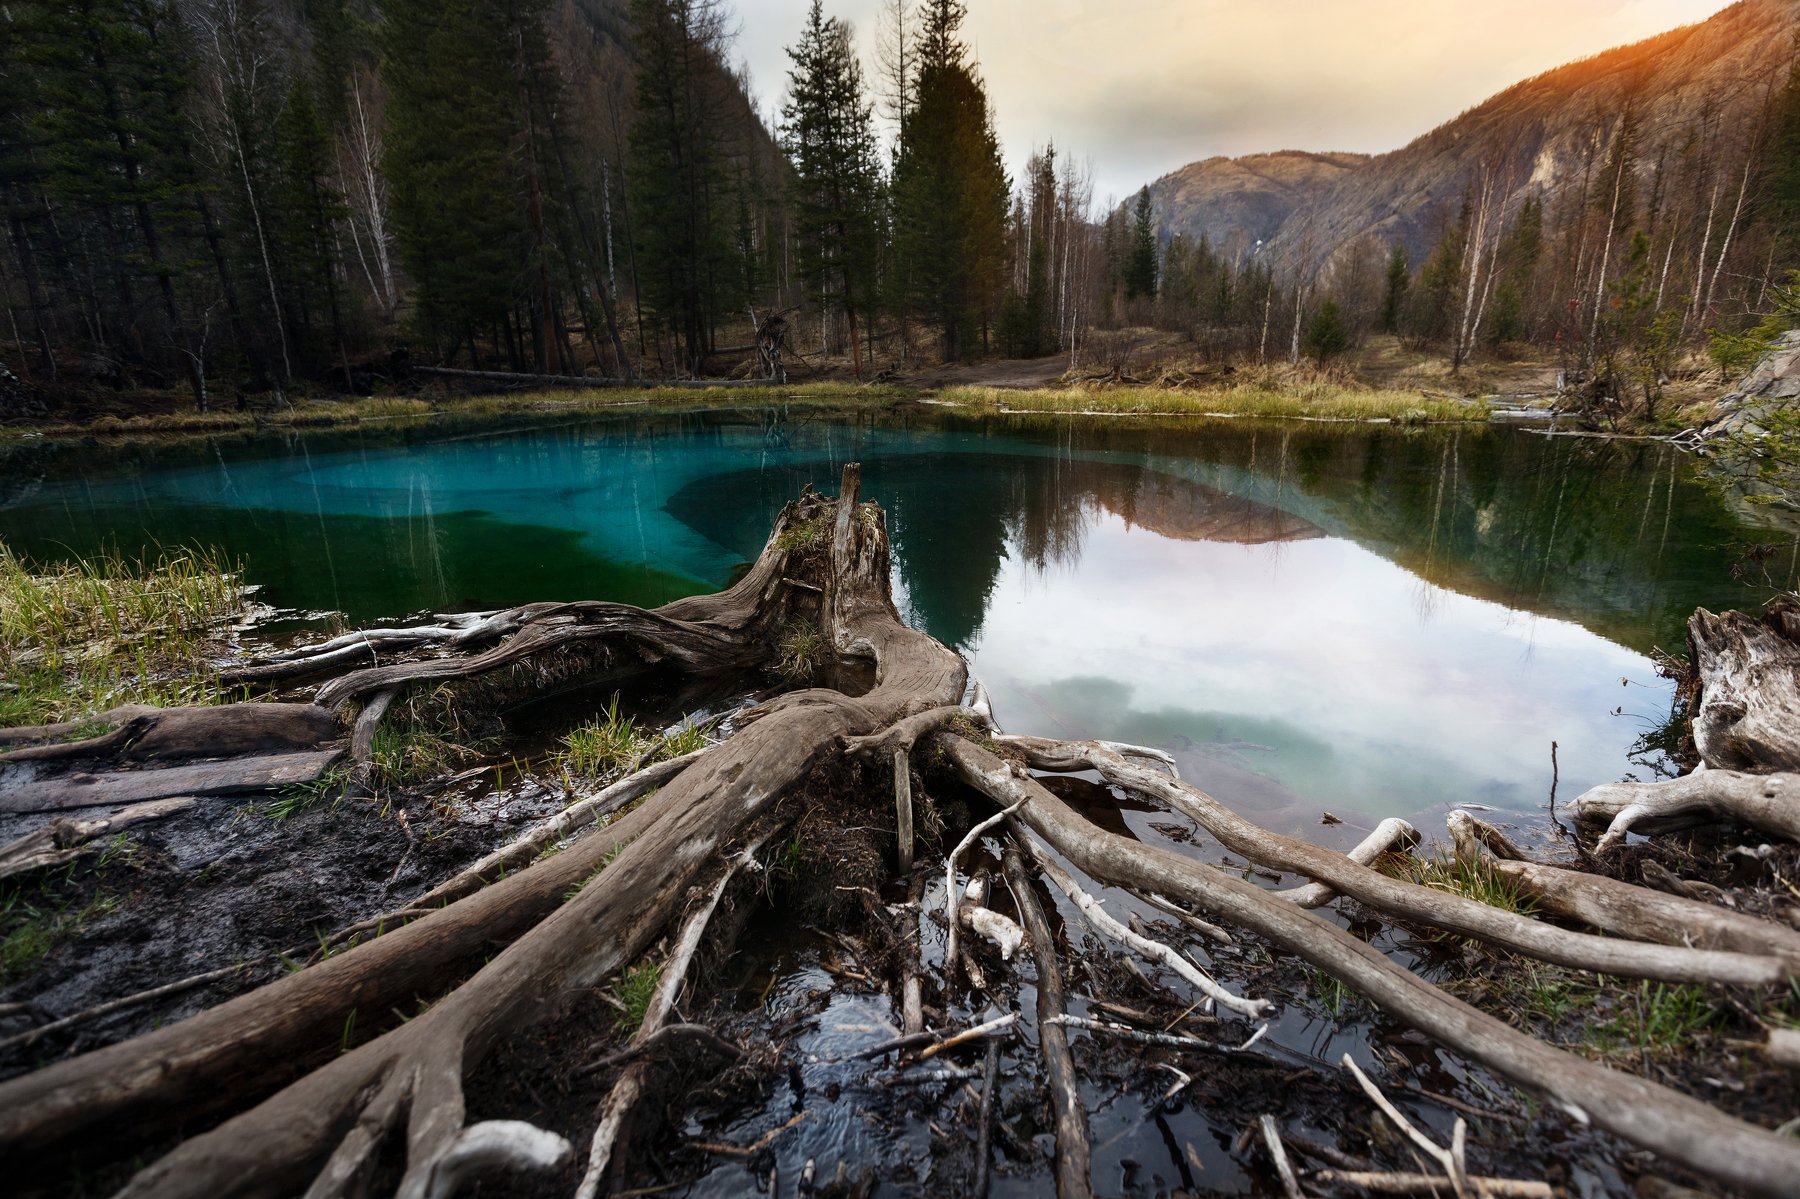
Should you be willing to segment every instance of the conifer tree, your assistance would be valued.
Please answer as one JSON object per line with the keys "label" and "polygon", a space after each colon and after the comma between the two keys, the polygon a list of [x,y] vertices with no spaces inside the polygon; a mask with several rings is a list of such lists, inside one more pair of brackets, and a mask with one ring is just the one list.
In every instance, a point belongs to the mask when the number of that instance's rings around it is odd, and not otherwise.
{"label": "conifer tree", "polygon": [[1157,247],[1151,199],[1146,185],[1137,196],[1132,221],[1131,242],[1125,268],[1124,278],[1126,299],[1154,298],[1158,293],[1159,273]]}
{"label": "conifer tree", "polygon": [[389,91],[386,157],[399,250],[414,284],[415,324],[429,341],[454,348],[466,339],[473,359],[482,333],[505,340],[515,368],[523,365],[514,327],[513,302],[521,289],[531,246],[514,152],[518,145],[520,80],[512,53],[518,24],[539,16],[527,4],[487,3],[482,0],[391,0],[384,8],[382,72]]}
{"label": "conifer tree", "polygon": [[[69,3],[23,3],[21,63],[36,76],[37,111],[31,118],[39,145],[44,197],[92,225],[104,257],[94,268],[108,276],[107,319],[114,324],[113,345],[138,361],[174,361],[181,368],[200,407],[208,404],[205,371],[175,288],[189,188],[189,128],[183,109],[192,70],[173,7],[164,0],[73,0]],[[147,337],[138,320],[136,292],[147,282],[156,294],[164,324],[160,337]]]}
{"label": "conifer tree", "polygon": [[697,374],[707,353],[718,316],[746,298],[740,196],[734,196],[725,146],[722,99],[724,32],[720,13],[713,0],[632,0],[633,32],[638,59],[630,169],[641,275],[641,298],[677,342],[679,360]]}
{"label": "conifer tree", "polygon": [[851,45],[851,28],[838,18],[824,18],[821,0],[813,0],[800,41],[790,49],[789,96],[783,110],[782,143],[795,169],[791,184],[792,212],[810,286],[824,308],[846,315],[856,374],[863,373],[856,321],[872,305],[879,245],[881,186],[872,106],[866,98],[861,69]]}
{"label": "conifer tree", "polygon": [[1394,334],[1399,332],[1405,310],[1407,294],[1411,284],[1411,271],[1406,248],[1403,243],[1395,241],[1386,271],[1384,299],[1381,315],[1381,328],[1384,333]]}
{"label": "conifer tree", "polygon": [[1351,343],[1349,332],[1345,325],[1339,305],[1335,299],[1328,297],[1308,322],[1304,336],[1304,349],[1322,367],[1330,359],[1348,349]]}
{"label": "conifer tree", "polygon": [[945,360],[956,360],[973,352],[978,334],[984,341],[998,312],[1005,285],[1005,238],[1009,187],[990,117],[985,89],[967,62],[967,51],[957,34],[966,10],[957,0],[932,0],[924,6],[917,56],[918,70],[909,110],[904,114],[893,176],[895,286],[900,301],[940,327]]}

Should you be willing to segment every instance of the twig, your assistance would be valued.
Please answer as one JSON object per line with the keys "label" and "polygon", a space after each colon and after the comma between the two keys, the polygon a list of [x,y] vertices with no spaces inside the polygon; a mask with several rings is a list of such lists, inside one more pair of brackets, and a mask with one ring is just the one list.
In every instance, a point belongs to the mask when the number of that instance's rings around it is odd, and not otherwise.
{"label": "twig", "polygon": [[942,1052],[974,1040],[990,1036],[1010,1028],[1017,1022],[1018,1014],[1014,1012],[973,1027],[962,1032],[938,1041],[924,1049],[916,1060],[922,1062],[931,1058]]}
{"label": "twig", "polygon": [[240,963],[106,1002],[18,1034],[0,1041],[0,1054],[19,1046],[28,1046],[47,1035],[158,999],[229,978],[252,968],[249,963]]}
{"label": "twig", "polygon": [[1274,1117],[1265,1113],[1259,1119],[1260,1132],[1273,1164],[1281,1180],[1287,1199],[1305,1199],[1292,1165],[1283,1146]]}
{"label": "twig", "polygon": [[578,1068],[575,1072],[577,1076],[593,1074],[643,1057],[670,1041],[678,1039],[690,1039],[724,1057],[736,1059],[742,1056],[742,1050],[705,1026],[691,1023],[666,1024],[641,1040]]}
{"label": "twig", "polygon": [[1024,804],[1021,800],[972,828],[946,859],[946,913],[949,932],[945,960],[945,977],[952,979],[958,962],[959,893],[956,881],[956,873],[961,856],[984,834],[1000,824]]}
{"label": "twig", "polygon": [[1237,1046],[1229,1046],[1179,1034],[1148,1032],[1125,1025],[1113,1024],[1086,1017],[1064,1014],[1041,1023],[1081,1029],[1143,1044],[1185,1049],[1225,1053],[1244,1052],[1256,1044],[1268,1030],[1268,1025],[1263,1025],[1244,1042]]}
{"label": "twig", "polygon": [[977,1199],[985,1199],[988,1188],[991,1142],[992,1104],[998,1068],[1000,1045],[999,1040],[990,1040],[988,1044],[978,1119],[978,1134],[975,1181],[972,1194]]}
{"label": "twig", "polygon": [[1363,1091],[1384,1115],[1418,1147],[1441,1166],[1449,1177],[1453,1188],[1459,1197],[1467,1195],[1467,1182],[1458,1151],[1466,1135],[1466,1123],[1458,1116],[1453,1133],[1453,1148],[1448,1150],[1440,1147],[1409,1121],[1386,1097],[1355,1062],[1351,1055],[1346,1052],[1340,1063],[1351,1071]]}
{"label": "twig", "polygon": [[687,1147],[704,1152],[742,1157],[753,1156],[772,1142],[783,1133],[798,1125],[808,1114],[803,1109],[781,1125],[764,1133],[754,1142],[746,1147],[725,1142],[687,1141]]}
{"label": "twig", "polygon": [[[1434,1195],[1442,1192],[1444,1181],[1436,1176],[1419,1173],[1362,1171],[1327,1169],[1309,1175],[1309,1180],[1320,1185],[1361,1189],[1392,1194],[1419,1194]],[[1489,1199],[1551,1199],[1556,1192],[1545,1182],[1476,1176],[1469,1176],[1466,1181],[1474,1194]]]}
{"label": "twig", "polygon": [[[760,838],[731,860],[704,903],[688,918],[663,968],[641,1022],[628,1048],[638,1047],[649,1041],[666,1021],[685,982],[688,967],[698,949],[712,915],[739,868],[752,860],[761,843]],[[601,1118],[592,1138],[587,1168],[576,1192],[576,1199],[595,1199],[608,1169],[614,1144],[628,1114],[645,1087],[649,1074],[647,1065],[641,1060],[633,1062],[615,1083],[601,1110]]]}
{"label": "twig", "polygon": [[1022,846],[1033,858],[1040,871],[1072,900],[1079,910],[1098,928],[1150,960],[1163,964],[1222,1006],[1247,1017],[1259,1019],[1267,1015],[1274,1005],[1270,1001],[1237,996],[1167,945],[1139,936],[1106,912],[1097,899],[1080,888],[1069,874],[1054,863],[1021,829],[1019,835]]}

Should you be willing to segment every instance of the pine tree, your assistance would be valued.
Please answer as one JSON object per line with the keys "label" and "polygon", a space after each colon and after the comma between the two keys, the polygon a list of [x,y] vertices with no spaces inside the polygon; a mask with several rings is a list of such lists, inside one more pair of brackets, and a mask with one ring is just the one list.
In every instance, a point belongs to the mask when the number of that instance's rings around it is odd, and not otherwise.
{"label": "pine tree", "polygon": [[967,63],[967,51],[956,35],[965,11],[957,0],[931,0],[924,11],[912,105],[904,116],[893,175],[895,289],[901,302],[940,326],[945,360],[961,359],[973,351],[978,333],[984,338],[998,313],[1005,284],[1005,238],[1009,189],[983,86]]}
{"label": "pine tree", "polygon": [[723,29],[718,10],[711,0],[632,0],[633,33],[638,60],[629,170],[639,258],[645,267],[640,279],[641,298],[677,342],[680,361],[697,374],[711,345],[716,318],[745,298],[739,196],[734,196],[724,143],[724,118],[721,108]]}
{"label": "pine tree", "polygon": [[1158,293],[1159,273],[1157,247],[1151,199],[1146,185],[1137,197],[1132,219],[1131,242],[1124,272],[1125,294],[1128,301],[1143,298],[1154,298]]}
{"label": "pine tree", "polygon": [[1307,354],[1313,357],[1321,367],[1329,360],[1349,348],[1351,340],[1336,299],[1328,298],[1313,315],[1306,327],[1303,344]]}
{"label": "pine tree", "polygon": [[414,313],[419,332],[432,343],[452,348],[466,340],[474,358],[481,333],[506,339],[515,367],[523,365],[514,337],[514,306],[530,255],[530,237],[514,154],[518,145],[520,80],[512,53],[518,23],[536,15],[529,7],[475,0],[391,0],[384,8],[382,73],[389,90],[386,160],[399,250],[414,283]]}
{"label": "pine tree", "polygon": [[[276,171],[272,192],[272,216],[279,253],[288,268],[301,335],[310,334],[315,312],[321,303],[328,319],[330,340],[341,364],[347,359],[342,295],[338,284],[334,247],[337,229],[348,213],[342,195],[334,188],[330,141],[304,79],[294,79],[275,129]],[[345,387],[351,385],[346,368]]]}
{"label": "pine tree", "polygon": [[1384,299],[1381,316],[1381,328],[1384,333],[1394,334],[1400,331],[1411,281],[1411,271],[1406,248],[1403,243],[1395,241],[1386,271]]}
{"label": "pine tree", "polygon": [[795,168],[791,186],[792,212],[810,286],[824,308],[846,314],[857,375],[862,373],[856,318],[867,311],[873,300],[879,244],[879,210],[882,200],[872,106],[866,99],[861,69],[851,45],[849,26],[837,18],[825,19],[820,0],[813,0],[800,42],[790,48],[789,97],[783,109],[782,143]]}
{"label": "pine tree", "polygon": [[[87,224],[104,252],[92,269],[105,274],[111,292],[102,318],[113,325],[112,344],[138,361],[174,361],[186,375],[196,401],[203,409],[209,400],[201,348],[193,339],[174,282],[183,267],[191,154],[188,123],[183,110],[192,70],[173,7],[163,0],[75,0],[23,5],[21,63],[36,76],[37,112],[30,117],[41,152],[42,193],[52,206],[66,209]],[[147,339],[138,318],[135,290],[146,281],[155,289],[165,326],[160,339]]]}

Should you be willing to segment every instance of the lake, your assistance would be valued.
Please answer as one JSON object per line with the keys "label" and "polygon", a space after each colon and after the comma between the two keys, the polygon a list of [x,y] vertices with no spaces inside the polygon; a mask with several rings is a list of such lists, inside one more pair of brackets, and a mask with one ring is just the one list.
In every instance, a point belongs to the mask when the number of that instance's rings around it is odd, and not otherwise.
{"label": "lake", "polygon": [[[1169,749],[1188,778],[1266,824],[1318,832],[1323,809],[1357,826],[1466,801],[1527,813],[1545,805],[1555,740],[1564,795],[1635,772],[1634,745],[1666,718],[1671,693],[1649,655],[1682,648],[1692,608],[1754,604],[1794,578],[1794,544],[1739,523],[1670,446],[1535,436],[1520,430],[947,415],[928,410],[848,417],[771,409],[662,416],[444,423],[118,447],[25,445],[0,458],[0,540],[33,557],[208,542],[236,556],[265,601],[301,617],[336,611],[353,623],[546,599],[603,598],[650,604],[723,586],[760,548],[779,506],[808,484],[831,491],[844,461],[862,461],[866,493],[889,510],[902,614],[967,653],[1003,724],[1016,731],[1133,741]],[[1780,541],[1745,570],[1745,544]]]}

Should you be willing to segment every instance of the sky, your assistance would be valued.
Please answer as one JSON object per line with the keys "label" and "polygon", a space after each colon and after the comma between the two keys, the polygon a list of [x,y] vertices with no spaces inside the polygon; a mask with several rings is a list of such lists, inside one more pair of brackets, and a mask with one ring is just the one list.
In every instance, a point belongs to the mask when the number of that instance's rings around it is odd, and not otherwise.
{"label": "sky", "polygon": [[[1050,141],[1093,167],[1097,200],[1126,196],[1157,177],[1197,159],[1289,149],[1381,152],[1397,148],[1511,84],[1576,59],[1706,18],[1728,6],[1727,0],[969,0],[965,32],[988,86],[1003,147],[1014,175],[1033,148]],[[773,116],[786,92],[786,45],[797,39],[810,0],[733,0],[739,21],[734,58],[747,66],[764,113]],[[867,74],[874,73],[877,0],[826,0],[825,11],[853,23]]]}

